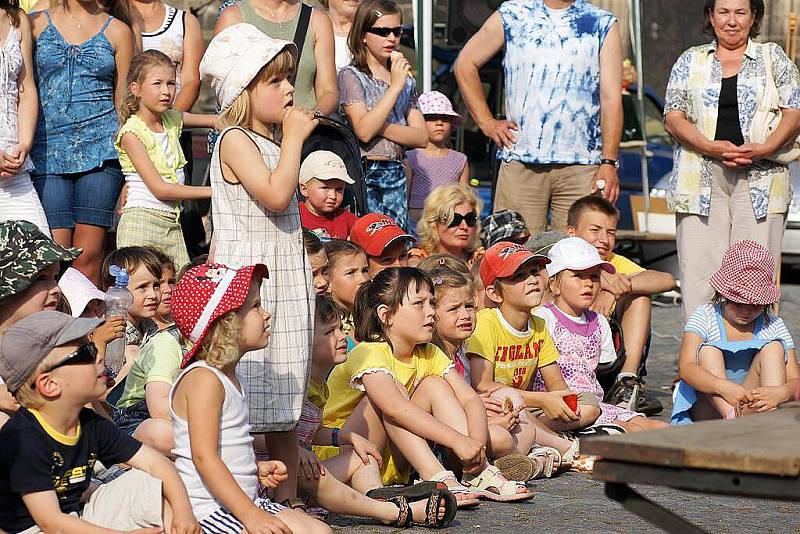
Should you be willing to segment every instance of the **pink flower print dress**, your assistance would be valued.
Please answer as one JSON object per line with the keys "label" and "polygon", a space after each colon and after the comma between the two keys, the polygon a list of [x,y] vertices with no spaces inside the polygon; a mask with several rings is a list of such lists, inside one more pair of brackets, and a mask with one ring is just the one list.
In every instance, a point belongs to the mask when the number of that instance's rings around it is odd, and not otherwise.
{"label": "pink flower print dress", "polygon": [[[584,312],[585,322],[581,323],[569,317],[552,304],[547,304],[536,315],[544,315],[549,312],[556,320],[551,322],[545,317],[551,336],[559,353],[558,365],[568,387],[575,392],[586,392],[594,394],[600,403],[602,413],[594,424],[608,424],[618,420],[626,422],[641,414],[613,405],[602,402],[604,392],[596,377],[596,370],[600,358],[602,343],[602,331],[598,314],[588,310]],[[537,372],[532,387],[534,391],[547,391],[541,374]]]}

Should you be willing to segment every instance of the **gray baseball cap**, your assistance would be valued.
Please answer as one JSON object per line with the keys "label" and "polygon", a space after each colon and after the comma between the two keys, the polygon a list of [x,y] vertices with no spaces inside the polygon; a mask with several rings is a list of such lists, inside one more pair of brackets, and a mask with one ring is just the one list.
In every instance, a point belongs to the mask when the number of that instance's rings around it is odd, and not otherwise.
{"label": "gray baseball cap", "polygon": [[29,316],[9,327],[0,339],[0,374],[11,394],[18,390],[53,349],[87,335],[105,321],[101,319],[85,318],[75,318],[63,313],[52,311],[42,311]]}

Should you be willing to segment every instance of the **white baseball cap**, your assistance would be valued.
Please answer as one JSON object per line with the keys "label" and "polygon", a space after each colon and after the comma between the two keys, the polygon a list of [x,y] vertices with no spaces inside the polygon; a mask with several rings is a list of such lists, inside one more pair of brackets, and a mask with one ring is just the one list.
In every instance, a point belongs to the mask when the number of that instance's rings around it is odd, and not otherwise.
{"label": "white baseball cap", "polygon": [[551,277],[564,270],[581,271],[597,266],[600,266],[605,271],[612,274],[616,272],[615,266],[601,258],[596,248],[581,238],[577,237],[570,237],[561,240],[554,244],[548,254],[548,258],[552,261],[547,266],[548,277]]}
{"label": "white baseball cap", "polygon": [[323,181],[333,179],[338,179],[343,181],[348,184],[354,184],[354,180],[349,175],[345,164],[341,158],[336,154],[330,151],[322,150],[318,150],[309,154],[302,163],[299,173],[299,181],[302,185],[314,178]]}

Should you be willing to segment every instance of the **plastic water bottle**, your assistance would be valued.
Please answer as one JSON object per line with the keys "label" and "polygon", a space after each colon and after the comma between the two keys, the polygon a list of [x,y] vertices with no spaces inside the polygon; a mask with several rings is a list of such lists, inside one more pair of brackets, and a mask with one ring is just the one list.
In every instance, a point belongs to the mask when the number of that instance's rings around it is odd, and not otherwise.
{"label": "plastic water bottle", "polygon": [[[116,316],[126,318],[133,301],[133,296],[127,288],[129,279],[128,271],[113,264],[109,269],[109,273],[117,279],[115,285],[108,289],[105,295],[106,311],[106,319]],[[114,379],[120,371],[124,362],[126,341],[124,336],[113,340],[106,346],[105,359],[106,375]]]}

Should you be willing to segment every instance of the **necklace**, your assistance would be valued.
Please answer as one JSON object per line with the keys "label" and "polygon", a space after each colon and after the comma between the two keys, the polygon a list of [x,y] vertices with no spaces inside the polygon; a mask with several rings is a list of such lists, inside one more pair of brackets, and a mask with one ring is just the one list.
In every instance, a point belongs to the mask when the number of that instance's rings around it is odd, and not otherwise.
{"label": "necklace", "polygon": [[71,18],[79,30],[83,29],[80,23],[77,19],[71,12],[71,10],[66,10],[68,9],[64,8],[64,12]]}
{"label": "necklace", "polygon": [[263,7],[265,9],[272,20],[274,22],[278,24],[281,30],[285,29],[284,28],[284,23],[285,21],[278,20],[278,18],[268,5],[267,7],[266,3],[265,3]]}

